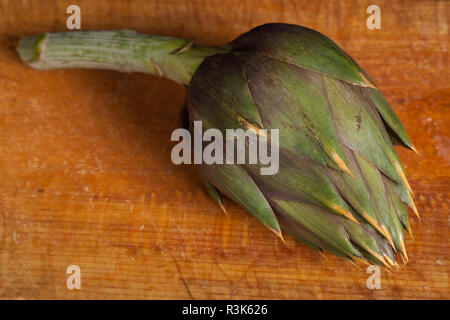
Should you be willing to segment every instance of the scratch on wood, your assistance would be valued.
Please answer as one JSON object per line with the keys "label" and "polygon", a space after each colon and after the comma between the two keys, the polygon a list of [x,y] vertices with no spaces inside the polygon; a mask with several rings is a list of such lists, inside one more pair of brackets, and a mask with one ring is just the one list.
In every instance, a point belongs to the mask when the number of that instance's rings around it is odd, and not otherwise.
{"label": "scratch on wood", "polygon": [[254,265],[257,258],[256,258],[259,254],[260,250],[259,250],[248,266],[242,274],[237,280],[232,282],[233,284],[232,291],[231,289],[230,295],[230,299],[233,298],[237,291],[237,288],[236,283],[238,283],[246,276],[248,272]]}
{"label": "scratch on wood", "polygon": [[171,253],[170,255],[177,269],[178,275],[178,277],[182,282],[188,294],[192,300],[195,300],[186,281],[181,275],[181,269],[177,261],[173,255]]}

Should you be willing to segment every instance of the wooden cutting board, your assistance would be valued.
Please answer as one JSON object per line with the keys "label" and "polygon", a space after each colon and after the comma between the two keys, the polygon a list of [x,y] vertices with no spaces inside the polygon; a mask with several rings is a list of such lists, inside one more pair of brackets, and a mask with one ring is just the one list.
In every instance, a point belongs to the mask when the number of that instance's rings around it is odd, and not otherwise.
{"label": "wooden cutting board", "polygon": [[[381,10],[381,29],[369,30],[366,25],[368,1],[260,1],[224,0],[92,1],[16,1],[0,0],[0,298],[91,299],[111,298],[180,299],[415,299],[449,299],[450,92],[449,61],[449,31],[450,1],[376,1]],[[66,7],[75,3],[81,7],[81,29],[132,29],[146,33],[192,38],[206,44],[222,44],[254,26],[269,22],[284,22],[304,25],[326,34],[344,48],[371,76],[394,107],[421,156],[402,149],[397,149],[417,198],[416,202],[423,219],[420,223],[412,216],[414,240],[406,236],[410,263],[398,273],[381,272],[381,290],[368,290],[366,270],[328,255],[324,256],[286,235],[286,246],[244,211],[229,201],[225,202],[229,215],[224,215],[204,190],[193,166],[175,166],[170,159],[170,133],[179,126],[178,117],[185,98],[185,89],[173,82],[152,76],[101,71],[65,70],[38,72],[21,64],[15,49],[20,36],[46,31],[66,31]],[[66,285],[69,265],[79,266],[82,288],[70,290]]]}

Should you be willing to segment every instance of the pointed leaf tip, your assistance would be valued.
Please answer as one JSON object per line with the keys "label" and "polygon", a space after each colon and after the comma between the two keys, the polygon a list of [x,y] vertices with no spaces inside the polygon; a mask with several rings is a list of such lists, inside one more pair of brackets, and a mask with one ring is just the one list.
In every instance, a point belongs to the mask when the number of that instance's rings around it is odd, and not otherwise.
{"label": "pointed leaf tip", "polygon": [[410,147],[411,150],[414,151],[417,155],[421,156],[421,154],[413,144],[411,144]]}
{"label": "pointed leaf tip", "polygon": [[276,234],[276,235],[286,246],[286,243],[281,231],[282,230],[276,230],[272,228],[268,227],[269,230]]}
{"label": "pointed leaf tip", "polygon": [[366,249],[370,254],[378,260],[385,266],[390,269],[391,269],[391,267],[389,263],[386,260],[384,256],[386,255],[382,254],[384,255],[381,255],[374,251],[370,249]]}
{"label": "pointed leaf tip", "polygon": [[356,224],[360,224],[358,220],[352,215],[352,213],[341,207],[335,204],[331,204],[331,206],[335,211],[339,213],[346,218],[356,223]]}
{"label": "pointed leaf tip", "polygon": [[396,253],[397,251],[397,250],[395,246],[394,242],[390,233],[384,224],[383,226],[382,224],[381,228],[383,231],[382,233],[383,235],[391,246]]}
{"label": "pointed leaf tip", "polygon": [[390,105],[382,94],[378,89],[374,90],[373,88],[363,88],[364,93],[373,106],[380,115],[388,131],[390,136],[396,141],[403,146],[416,152],[417,154],[417,150],[411,143],[401,122]]}
{"label": "pointed leaf tip", "polygon": [[334,151],[331,154],[332,158],[338,166],[342,171],[348,174],[352,177],[354,177],[353,175],[347,166],[344,160]]}
{"label": "pointed leaf tip", "polygon": [[410,206],[414,213],[417,217],[419,220],[420,222],[421,220],[421,218],[417,208],[412,198],[411,194],[409,194]]}
{"label": "pointed leaf tip", "polygon": [[409,183],[404,172],[402,167],[398,161],[396,161],[393,163],[396,170],[403,183],[410,193],[413,195],[413,192]]}
{"label": "pointed leaf tip", "polygon": [[368,87],[378,90],[378,89],[373,82],[366,77],[363,73],[364,72],[360,72],[359,74],[361,78],[364,82],[364,85],[365,83],[366,87]]}
{"label": "pointed leaf tip", "polygon": [[243,207],[255,217],[264,225],[270,229],[275,231],[280,232],[280,227],[275,213],[257,184],[243,167],[238,165],[218,164],[206,165],[206,164],[199,167],[202,173],[206,176],[208,180],[215,185],[220,192]]}

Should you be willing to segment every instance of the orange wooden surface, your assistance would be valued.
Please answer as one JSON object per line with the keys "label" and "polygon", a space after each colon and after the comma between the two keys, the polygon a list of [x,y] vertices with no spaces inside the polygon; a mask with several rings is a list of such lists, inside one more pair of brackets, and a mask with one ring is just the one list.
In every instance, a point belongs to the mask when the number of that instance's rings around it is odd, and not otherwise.
{"label": "orange wooden surface", "polygon": [[[0,0],[0,298],[87,298],[218,299],[223,298],[260,299],[305,299],[449,298],[449,242],[450,148],[449,1],[355,1],[298,1],[215,1],[210,0],[108,1],[16,1]],[[193,38],[208,45],[225,43],[254,26],[268,22],[285,22],[305,25],[324,33],[341,45],[371,76],[394,107],[422,157],[398,148],[424,221],[411,217],[415,240],[406,236],[410,263],[398,273],[381,272],[381,290],[369,290],[366,286],[367,272],[329,255],[325,257],[286,235],[286,246],[235,204],[226,201],[229,215],[225,216],[204,190],[193,166],[174,166],[170,159],[170,134],[178,125],[178,115],[185,98],[185,89],[170,81],[140,74],[74,70],[38,72],[20,63],[15,47],[21,36],[46,31],[65,31],[66,7],[73,2],[81,6],[83,29],[132,29],[148,33]],[[376,2],[381,8],[381,30],[367,30],[366,7]],[[81,290],[69,290],[66,286],[66,267],[73,264],[81,268]]]}

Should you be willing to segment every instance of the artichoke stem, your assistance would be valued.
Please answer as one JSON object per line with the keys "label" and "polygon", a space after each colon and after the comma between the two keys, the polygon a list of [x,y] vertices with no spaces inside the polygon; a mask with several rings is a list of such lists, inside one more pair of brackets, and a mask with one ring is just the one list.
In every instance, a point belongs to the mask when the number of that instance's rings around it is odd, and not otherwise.
{"label": "artichoke stem", "polygon": [[182,84],[187,85],[196,69],[206,56],[227,51],[226,47],[217,47],[198,45],[191,40],[147,35],[127,30],[119,31],[81,31],[54,33],[46,33],[28,36],[21,39],[17,49],[22,60],[34,69],[47,70],[61,68],[81,68],[115,70],[125,72],[141,72],[161,76]]}

